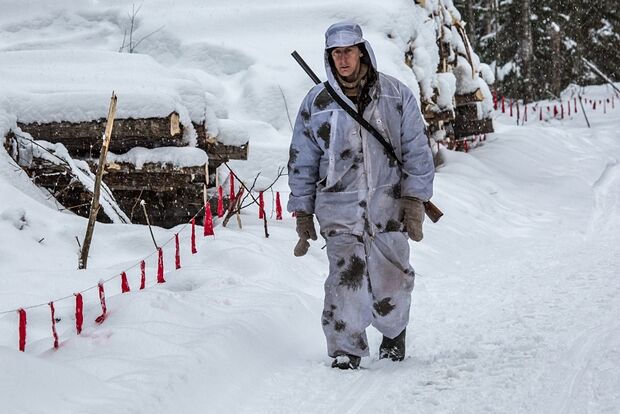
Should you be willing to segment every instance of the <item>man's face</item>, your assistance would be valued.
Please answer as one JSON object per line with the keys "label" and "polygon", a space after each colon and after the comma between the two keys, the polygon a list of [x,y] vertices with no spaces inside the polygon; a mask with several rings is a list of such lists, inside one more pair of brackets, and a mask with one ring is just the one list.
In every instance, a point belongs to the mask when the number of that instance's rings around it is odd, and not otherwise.
{"label": "man's face", "polygon": [[346,47],[339,47],[332,50],[331,55],[337,71],[340,76],[346,80],[352,80],[357,77],[360,67],[360,62],[362,54],[360,50],[357,46],[350,46]]}

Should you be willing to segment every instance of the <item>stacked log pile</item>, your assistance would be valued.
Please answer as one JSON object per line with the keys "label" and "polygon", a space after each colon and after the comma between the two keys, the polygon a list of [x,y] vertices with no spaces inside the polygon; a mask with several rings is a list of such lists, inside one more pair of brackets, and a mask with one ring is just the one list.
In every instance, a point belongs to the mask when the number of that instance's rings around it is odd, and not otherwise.
{"label": "stacked log pile", "polygon": [[[165,163],[147,163],[139,168],[129,163],[108,163],[103,180],[113,194],[118,204],[133,223],[146,224],[146,219],[140,207],[140,201],[145,200],[151,223],[163,227],[170,227],[188,221],[203,204],[203,187],[215,187],[215,171],[222,163],[231,159],[247,159],[248,143],[238,146],[222,144],[208,135],[204,124],[193,123],[197,136],[197,146],[209,155],[208,165],[209,177],[206,176],[207,166],[178,167]],[[110,145],[110,152],[122,154],[135,147],[143,147],[149,149],[165,147],[180,147],[188,145],[183,138],[183,127],[176,112],[162,118],[128,119],[116,119]],[[33,123],[18,123],[19,128],[37,140],[63,144],[72,158],[87,161],[92,171],[95,171],[105,126],[105,118],[95,121],[75,123],[67,122]],[[37,158],[26,163],[18,162],[36,184],[47,189],[66,208],[82,216],[87,217],[92,194],[77,180],[73,178],[68,167]],[[9,133],[5,138],[5,146],[10,147],[16,135]],[[98,221],[109,222],[109,218],[101,211],[98,216]]]}

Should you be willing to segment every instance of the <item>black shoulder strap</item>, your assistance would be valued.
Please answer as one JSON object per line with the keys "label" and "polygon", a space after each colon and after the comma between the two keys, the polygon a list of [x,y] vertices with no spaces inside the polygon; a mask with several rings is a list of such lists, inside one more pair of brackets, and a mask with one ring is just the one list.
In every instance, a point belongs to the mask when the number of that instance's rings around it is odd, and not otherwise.
{"label": "black shoulder strap", "polygon": [[356,111],[344,101],[340,95],[336,92],[328,81],[323,83],[326,89],[332,98],[354,119],[373,136],[379,141],[386,150],[388,155],[396,161],[398,165],[402,167],[402,163],[398,158],[393,148],[387,140],[368,122]]}

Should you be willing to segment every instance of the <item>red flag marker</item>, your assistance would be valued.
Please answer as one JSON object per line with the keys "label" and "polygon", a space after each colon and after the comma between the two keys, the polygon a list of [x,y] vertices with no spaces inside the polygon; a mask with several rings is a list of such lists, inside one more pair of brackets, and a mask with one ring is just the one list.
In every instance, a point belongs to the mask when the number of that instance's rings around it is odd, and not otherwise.
{"label": "red flag marker", "polygon": [[554,104],[553,111],[553,117],[556,118],[557,118],[559,112],[558,111],[557,105]]}
{"label": "red flag marker", "polygon": [[501,100],[502,108],[502,113],[505,113],[505,98],[503,95]]}
{"label": "red flag marker", "polygon": [[509,116],[512,117],[513,115],[513,102],[512,97],[509,102]]}
{"label": "red flag marker", "polygon": [[577,99],[578,98],[574,97],[574,112],[577,113]]}
{"label": "red flag marker", "polygon": [[209,201],[205,205],[205,214],[203,226],[204,230],[203,232],[204,236],[210,236],[214,235],[213,222],[211,210]]}
{"label": "red flag marker", "polygon": [[494,110],[497,110],[498,108],[497,91],[494,89],[492,93],[493,98],[493,102]]}
{"label": "red flag marker", "polygon": [[282,220],[282,208],[280,198],[280,193],[278,192],[276,192],[276,220]]}
{"label": "red flag marker", "polygon": [[528,115],[528,112],[527,103],[525,104],[524,113],[524,123],[527,122],[528,118],[527,119]]}
{"label": "red flag marker", "polygon": [[58,349],[59,344],[58,337],[56,329],[56,325],[55,312],[54,304],[53,302],[49,302],[49,304],[51,312],[52,332],[54,340],[54,349]]}
{"label": "red flag marker", "polygon": [[164,264],[163,253],[163,249],[160,247],[158,250],[158,258],[157,279],[157,283],[165,283],[164,274]]}
{"label": "red flag marker", "polygon": [[121,289],[122,293],[125,293],[130,292],[130,288],[127,277],[126,272],[122,272],[121,277]]}
{"label": "red flag marker", "polygon": [[571,114],[571,109],[570,100],[568,100],[567,103],[567,109],[568,115],[570,118]]}
{"label": "red flag marker", "polygon": [[540,109],[539,116],[539,120],[542,121],[543,119],[542,110],[542,106]]}
{"label": "red flag marker", "polygon": [[219,218],[223,217],[224,213],[223,200],[223,190],[222,186],[219,186],[218,189],[218,199],[217,210],[217,214]]}
{"label": "red flag marker", "polygon": [[180,252],[179,233],[175,234],[175,269],[177,269],[181,268],[180,256]]}
{"label": "red flag marker", "polygon": [[82,330],[83,322],[83,299],[81,294],[79,293],[74,294],[74,295],[76,299],[75,320],[76,318],[76,331],[78,335],[80,335]]}
{"label": "red flag marker", "polygon": [[196,245],[196,241],[195,222],[195,218],[192,218],[191,221],[191,252],[192,254],[196,254],[197,252]]}
{"label": "red flag marker", "polygon": [[26,332],[27,318],[25,310],[20,308],[18,311],[19,317],[19,350],[23,352],[25,351],[26,341]]}
{"label": "red flag marker", "polygon": [[264,195],[262,191],[260,192],[259,193],[259,219],[263,219],[264,217]]}
{"label": "red flag marker", "polygon": [[233,204],[235,200],[235,186],[234,175],[231,171],[230,174],[230,190],[229,199],[231,204]]}
{"label": "red flag marker", "polygon": [[105,320],[107,315],[107,311],[105,299],[105,295],[103,282],[99,282],[98,284],[99,296],[102,309],[102,314],[98,317],[96,318],[95,322],[99,324],[101,324]]}
{"label": "red flag marker", "polygon": [[145,262],[143,259],[140,264],[141,274],[140,290],[143,290],[145,287],[146,277]]}

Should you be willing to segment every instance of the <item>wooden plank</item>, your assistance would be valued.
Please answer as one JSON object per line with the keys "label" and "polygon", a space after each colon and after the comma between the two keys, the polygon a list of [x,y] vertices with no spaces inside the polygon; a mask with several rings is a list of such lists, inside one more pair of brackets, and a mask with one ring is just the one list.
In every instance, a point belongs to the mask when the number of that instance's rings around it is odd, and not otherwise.
{"label": "wooden plank", "polygon": [[[97,157],[100,151],[106,120],[101,119],[93,121],[77,123],[67,122],[35,123],[17,123],[22,130],[32,135],[35,140],[44,140],[54,143],[63,143],[72,157]],[[148,148],[155,148],[167,146],[181,147],[187,145],[182,138],[182,128],[181,124],[177,134],[171,135],[171,126],[174,122],[171,115],[165,118],[123,119],[115,120],[115,125],[109,150],[115,153],[125,153],[130,149],[137,146]]]}
{"label": "wooden plank", "polygon": [[492,119],[488,118],[479,120],[475,119],[473,120],[469,120],[455,124],[454,129],[456,139],[457,138],[461,138],[473,135],[479,134],[490,133],[494,132],[493,126]]}
{"label": "wooden plank", "polygon": [[484,96],[481,90],[482,89],[478,89],[474,92],[469,94],[457,95],[455,95],[455,99],[457,107],[458,106],[473,103],[480,102],[484,100]]}

